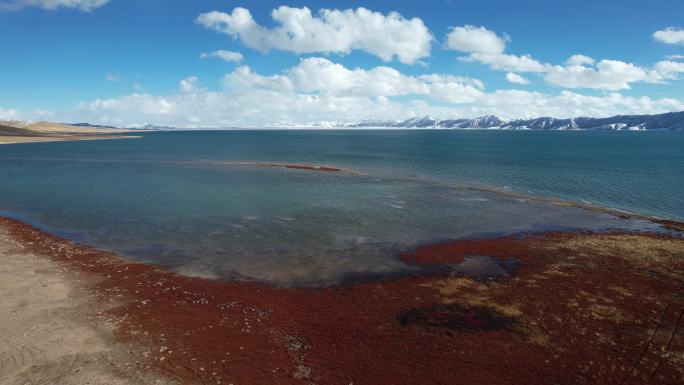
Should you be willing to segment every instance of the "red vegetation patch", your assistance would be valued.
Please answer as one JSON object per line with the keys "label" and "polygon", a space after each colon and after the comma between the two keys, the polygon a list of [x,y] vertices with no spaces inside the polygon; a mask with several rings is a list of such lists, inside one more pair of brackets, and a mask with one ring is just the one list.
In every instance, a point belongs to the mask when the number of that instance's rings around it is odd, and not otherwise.
{"label": "red vegetation patch", "polygon": [[312,165],[296,164],[272,164],[269,166],[276,167],[282,167],[292,169],[311,171],[336,172],[341,172],[343,169],[333,167],[325,166]]}
{"label": "red vegetation patch", "polygon": [[13,235],[37,253],[43,254],[100,278],[92,292],[99,300],[113,303],[111,314],[119,318],[119,337],[147,346],[149,351],[138,359],[143,364],[188,384],[395,384],[634,384],[671,384],[684,382],[684,373],[677,363],[684,352],[684,340],[679,332],[684,301],[681,281],[653,275],[610,255],[597,261],[570,252],[550,253],[540,246],[583,235],[559,234],[475,241],[462,241],[432,246],[401,258],[414,263],[453,263],[468,254],[489,255],[503,258],[514,256],[525,269],[518,269],[515,276],[487,285],[460,278],[441,276],[403,278],[321,289],[278,289],[258,284],[221,282],[177,276],[157,267],[123,261],[113,255],[84,246],[75,245],[13,220],[0,219]]}
{"label": "red vegetation patch", "polygon": [[521,256],[539,256],[538,248],[534,247],[543,243],[550,242],[569,235],[561,233],[546,233],[542,235],[512,236],[501,238],[492,238],[468,240],[461,240],[423,246],[418,249],[400,254],[401,260],[408,264],[431,265],[438,265],[459,263],[463,262],[465,256],[487,256],[505,259]]}

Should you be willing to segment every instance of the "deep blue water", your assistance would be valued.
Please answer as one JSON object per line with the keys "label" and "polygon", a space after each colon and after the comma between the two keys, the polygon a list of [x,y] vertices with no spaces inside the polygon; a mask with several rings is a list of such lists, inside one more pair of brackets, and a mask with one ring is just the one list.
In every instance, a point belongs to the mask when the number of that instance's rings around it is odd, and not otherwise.
{"label": "deep blue water", "polygon": [[[667,132],[407,131],[273,131],[169,132],[146,133],[139,139],[104,141],[24,144],[0,146],[0,213],[27,220],[53,232],[137,259],[162,264],[184,274],[230,279],[256,279],[284,285],[333,283],[356,275],[395,273],[411,269],[396,260],[397,253],[423,243],[448,239],[546,229],[644,228],[647,224],[574,208],[552,206],[500,194],[461,188],[465,186],[490,187],[529,195],[578,201],[672,219],[684,219],[684,133]],[[336,174],[238,164],[243,161],[322,164],[340,167],[357,172]]]}

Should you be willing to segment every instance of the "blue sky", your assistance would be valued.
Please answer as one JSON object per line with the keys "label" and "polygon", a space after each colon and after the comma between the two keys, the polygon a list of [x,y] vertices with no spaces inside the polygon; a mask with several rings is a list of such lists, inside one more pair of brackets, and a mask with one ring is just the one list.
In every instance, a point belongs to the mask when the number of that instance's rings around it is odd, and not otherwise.
{"label": "blue sky", "polygon": [[27,0],[0,0],[0,82],[5,92],[0,93],[0,118],[15,119],[77,121],[123,125],[151,123],[184,126],[299,124],[397,118],[430,115],[445,118],[494,114],[507,118],[547,115],[562,117],[584,115],[604,116],[619,113],[654,113],[684,109],[684,4],[681,0],[552,2],[548,1],[315,1]]}

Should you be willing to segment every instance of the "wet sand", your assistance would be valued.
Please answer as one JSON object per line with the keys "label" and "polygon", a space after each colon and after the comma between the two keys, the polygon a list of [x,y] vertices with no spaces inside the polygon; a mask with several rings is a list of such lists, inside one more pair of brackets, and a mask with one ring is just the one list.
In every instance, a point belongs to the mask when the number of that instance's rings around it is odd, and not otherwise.
{"label": "wet sand", "polygon": [[[504,238],[449,242],[425,247],[397,256],[407,263],[437,266],[433,274],[316,289],[284,289],[253,283],[221,282],[179,276],[157,267],[126,261],[117,256],[62,240],[14,220],[2,219],[0,225],[7,234],[1,256],[11,262],[12,247],[31,257],[18,263],[3,263],[3,280],[19,273],[40,275],[16,279],[3,290],[3,305],[51,315],[51,309],[40,310],[46,294],[26,297],[31,290],[11,288],[27,281],[27,288],[56,279],[75,293],[62,302],[85,313],[59,311],[62,334],[68,326],[93,331],[92,338],[110,348],[99,351],[98,343],[44,345],[45,338],[22,340],[25,327],[48,328],[53,317],[35,318],[32,325],[13,312],[3,311],[2,330],[11,330],[12,337],[0,361],[27,382],[39,380],[49,366],[33,368],[35,360],[21,360],[23,349],[32,349],[46,356],[122,357],[97,361],[88,374],[115,375],[110,362],[128,362],[136,374],[159,375],[187,384],[573,384],[672,384],[684,382],[684,239],[677,236],[637,233],[560,233],[526,234]],[[486,261],[515,261],[502,265],[508,274],[488,274],[481,265],[476,276],[458,274],[450,265],[473,262],[472,255],[493,257]],[[76,341],[87,332],[64,338]],[[105,328],[102,319],[116,321]],[[140,349],[121,349],[116,346],[136,346]]]}

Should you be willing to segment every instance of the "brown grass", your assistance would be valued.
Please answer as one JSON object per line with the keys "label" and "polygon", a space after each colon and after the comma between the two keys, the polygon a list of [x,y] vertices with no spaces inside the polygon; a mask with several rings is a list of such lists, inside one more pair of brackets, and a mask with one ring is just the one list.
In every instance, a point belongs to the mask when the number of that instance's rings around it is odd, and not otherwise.
{"label": "brown grass", "polygon": [[684,239],[679,238],[659,237],[637,234],[594,234],[575,237],[548,244],[546,248],[553,252],[568,252],[592,259],[598,263],[601,257],[612,257],[622,259],[626,262],[638,268],[654,271],[669,277],[684,281]]}

